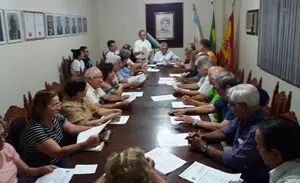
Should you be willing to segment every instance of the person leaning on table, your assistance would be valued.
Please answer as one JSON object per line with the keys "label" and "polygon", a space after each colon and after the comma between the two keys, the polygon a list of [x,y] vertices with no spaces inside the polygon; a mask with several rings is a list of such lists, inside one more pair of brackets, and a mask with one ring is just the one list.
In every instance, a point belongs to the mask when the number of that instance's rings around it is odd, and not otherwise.
{"label": "person leaning on table", "polygon": [[155,163],[151,158],[146,158],[144,152],[139,148],[129,148],[119,153],[114,153],[109,156],[106,163],[105,168],[105,174],[98,179],[95,183],[168,183],[158,175],[154,169]]}
{"label": "person leaning on table", "polygon": [[[263,183],[268,182],[269,177],[268,173],[269,167],[264,164],[257,148],[255,137],[256,130],[261,121],[267,119],[267,115],[259,105],[259,93],[255,86],[248,84],[241,84],[230,88],[227,95],[228,97],[228,103],[235,117],[227,126],[204,135],[200,132],[189,133],[187,138],[192,149],[202,153],[206,156],[232,169],[236,172],[242,173],[242,179],[248,182]],[[225,151],[219,150],[208,144],[212,142],[220,142],[225,140],[228,144],[232,145],[232,151]]]}
{"label": "person leaning on table", "polygon": [[20,148],[21,156],[29,166],[36,167],[40,166],[49,165],[65,166],[64,158],[89,148],[96,147],[99,143],[98,137],[94,136],[89,137],[86,141],[78,144],[64,145],[63,140],[64,136],[64,132],[68,134],[77,134],[83,131],[90,129],[92,127],[88,127],[80,125],[75,125],[66,120],[65,117],[60,114],[60,102],[57,94],[52,91],[41,90],[35,95],[32,110],[32,114],[31,119],[26,125],[20,137]]}

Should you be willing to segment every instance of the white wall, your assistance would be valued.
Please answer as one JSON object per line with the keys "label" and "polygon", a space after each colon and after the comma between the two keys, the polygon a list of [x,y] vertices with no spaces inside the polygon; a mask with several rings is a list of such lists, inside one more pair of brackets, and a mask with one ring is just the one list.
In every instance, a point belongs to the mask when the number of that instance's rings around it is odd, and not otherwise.
{"label": "white wall", "polygon": [[247,35],[245,31],[246,21],[246,14],[247,10],[255,9],[259,9],[260,5],[260,0],[250,0],[252,1],[240,0],[240,15],[239,13],[240,20],[239,39],[238,46],[239,50],[238,65],[240,69],[244,68],[246,72],[245,72],[247,77],[249,70],[252,70],[254,76],[258,78],[263,76],[263,86],[268,92],[268,93],[272,95],[276,82],[279,81],[280,83],[280,89],[286,91],[286,92],[291,91],[293,92],[292,101],[292,105],[291,110],[296,112],[298,119],[300,119],[300,89],[264,71],[257,67],[258,49],[258,36],[253,36]]}
{"label": "white wall", "polygon": [[60,38],[49,39],[5,45],[0,46],[1,63],[0,72],[0,83],[1,87],[0,102],[0,114],[4,115],[9,106],[12,105],[23,106],[22,95],[28,91],[31,91],[33,95],[37,91],[44,88],[44,82],[46,81],[50,82],[59,81],[58,70],[58,64],[61,60],[62,56],[66,56],[70,54],[70,48],[77,48],[83,45],[87,45],[90,49],[91,57],[98,61],[100,57],[99,46],[99,35],[97,17],[97,0],[53,0],[49,1],[33,0],[0,0],[1,9],[26,10],[30,10],[55,13],[59,13],[75,15],[82,15],[88,17],[88,34],[84,35]]}
{"label": "white wall", "polygon": [[[116,40],[118,46],[120,47],[125,44],[133,44],[138,38],[138,31],[141,29],[145,29],[146,25],[145,8],[146,4],[166,3],[179,2],[183,2],[184,22],[184,46],[193,41],[194,37],[193,24],[193,16],[192,3],[196,2],[196,4],[198,11],[205,38],[209,38],[212,19],[212,8],[209,0],[128,0],[124,1],[118,0],[99,0],[99,20],[100,42],[101,50],[107,51],[106,42],[110,39]],[[215,0],[214,2],[216,20],[217,42],[218,48],[221,42],[224,24],[223,20],[224,8],[224,0]],[[184,55],[184,48],[172,48],[172,50],[182,58]]]}

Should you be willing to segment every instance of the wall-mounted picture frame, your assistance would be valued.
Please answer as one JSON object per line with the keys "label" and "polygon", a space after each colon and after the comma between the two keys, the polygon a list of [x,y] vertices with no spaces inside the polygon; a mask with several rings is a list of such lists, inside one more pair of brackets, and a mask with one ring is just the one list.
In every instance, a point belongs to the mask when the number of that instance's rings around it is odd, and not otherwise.
{"label": "wall-mounted picture frame", "polygon": [[167,42],[170,48],[176,48],[183,47],[183,3],[167,3],[165,4],[146,4],[146,28],[147,32],[151,34],[154,38],[160,42]]}
{"label": "wall-mounted picture frame", "polygon": [[67,36],[71,35],[71,20],[70,16],[67,15],[63,17],[64,21],[64,32],[65,36]]}
{"label": "wall-mounted picture frame", "polygon": [[82,34],[83,32],[83,24],[82,17],[77,17],[77,26],[78,34]]}
{"label": "wall-mounted picture frame", "polygon": [[3,10],[0,10],[0,45],[6,44],[6,34],[4,21],[4,17]]}
{"label": "wall-mounted picture frame", "polygon": [[4,11],[5,17],[6,28],[7,38],[7,42],[9,43],[13,43],[22,42],[23,40],[23,31],[22,20],[21,11],[15,10],[6,10]]}
{"label": "wall-mounted picture frame", "polygon": [[77,17],[73,16],[71,18],[71,34],[73,35],[77,35]]}
{"label": "wall-mounted picture frame", "polygon": [[41,12],[36,12],[34,13],[35,27],[36,39],[44,39],[46,37],[45,30],[45,14]]}
{"label": "wall-mounted picture frame", "polygon": [[83,32],[86,33],[88,32],[87,19],[87,17],[83,17],[82,20],[83,18]]}
{"label": "wall-mounted picture frame", "polygon": [[259,17],[259,10],[257,9],[253,10],[251,10],[247,11],[246,20],[246,34],[250,35],[254,35],[257,36],[258,34]]}
{"label": "wall-mounted picture frame", "polygon": [[64,35],[64,20],[62,15],[56,15],[55,18],[55,22],[56,28],[55,26],[56,37],[63,37]]}
{"label": "wall-mounted picture frame", "polygon": [[40,12],[28,11],[23,11],[23,15],[24,33],[25,39],[26,41],[33,40],[44,39],[45,37],[45,28],[44,13]]}
{"label": "wall-mounted picture frame", "polygon": [[56,37],[56,33],[55,28],[56,27],[55,20],[55,15],[53,14],[45,14],[46,30],[46,37],[49,38],[54,38]]}

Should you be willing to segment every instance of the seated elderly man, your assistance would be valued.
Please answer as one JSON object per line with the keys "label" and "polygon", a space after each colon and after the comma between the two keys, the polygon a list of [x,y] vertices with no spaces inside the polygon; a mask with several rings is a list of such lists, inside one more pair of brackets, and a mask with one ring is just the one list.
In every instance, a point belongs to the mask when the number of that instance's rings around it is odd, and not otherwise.
{"label": "seated elderly man", "polygon": [[154,56],[152,61],[157,63],[158,64],[165,64],[163,65],[174,63],[178,65],[182,65],[181,64],[179,57],[175,54],[172,51],[168,50],[168,44],[166,42],[162,42],[160,45],[160,50],[156,52]]}
{"label": "seated elderly man", "polygon": [[[230,88],[239,84],[238,80],[234,74],[230,72],[219,72],[214,74],[214,79],[214,87],[216,91],[220,96],[221,98],[216,101],[216,102],[205,105],[192,108],[174,110],[169,112],[170,115],[176,114],[179,117],[175,119],[181,121],[182,119],[183,123],[185,123],[190,124],[194,126],[198,126],[202,128],[204,128],[208,130],[213,130],[221,128],[228,125],[230,121],[234,118],[233,114],[230,108],[228,107],[227,103],[226,91]],[[220,113],[221,118],[220,116],[218,120],[222,122],[220,123],[216,123],[193,120],[188,116],[182,116],[182,114],[190,113],[207,114],[212,113],[216,113],[216,112]]]}
{"label": "seated elderly man", "polygon": [[122,67],[119,72],[121,76],[125,78],[129,78],[131,75],[135,75],[135,74],[140,72],[147,73],[146,68],[147,64],[145,63],[146,64],[139,63],[135,63],[130,59],[131,51],[126,47],[121,49],[119,55],[121,59],[122,65]]}
{"label": "seated elderly man", "polygon": [[106,54],[106,59],[110,58],[111,57],[119,54],[119,51],[117,49],[116,42],[114,40],[110,40],[107,42],[107,46],[109,50]]}
{"label": "seated elderly man", "polygon": [[140,30],[138,34],[139,34],[139,39],[134,43],[133,50],[134,50],[133,53],[137,59],[136,62],[141,63],[147,63],[149,58],[150,57],[152,56],[152,52],[153,52],[151,44],[146,38],[146,34],[147,34],[145,30]]}
{"label": "seated elderly man", "polygon": [[[110,95],[107,94],[101,89],[101,85],[103,81],[102,75],[101,71],[98,68],[94,67],[90,67],[85,73],[85,77],[87,80],[87,91],[86,95],[84,99],[87,103],[91,105],[96,109],[93,110],[97,110],[100,108],[120,108],[129,103],[126,99],[128,98],[128,96],[124,96]],[[112,104],[105,104],[106,100],[108,102],[116,102],[121,101],[120,103]]]}
{"label": "seated elderly man", "polygon": [[[196,61],[197,69],[198,67],[198,72],[203,76],[199,81],[198,83],[186,84],[178,84],[178,87],[180,88],[175,88],[175,93],[180,93],[178,94],[193,96],[201,94],[207,95],[208,90],[213,86],[209,83],[208,75],[208,71],[210,68],[214,66],[214,64],[210,59],[208,56],[200,56]],[[185,90],[187,89],[191,89],[193,91]]]}
{"label": "seated elderly man", "polygon": [[[229,89],[227,96],[228,96],[228,103],[236,118],[231,121],[228,126],[222,128],[206,134],[205,135],[200,132],[189,133],[187,138],[192,149],[196,150],[202,153],[206,156],[232,169],[236,172],[242,172],[242,179],[248,182],[253,182],[257,183],[264,182],[268,182],[269,175],[268,174],[269,168],[264,163],[257,149],[257,145],[255,141],[255,134],[258,124],[263,120],[267,119],[267,114],[259,106],[259,94],[257,89],[253,85],[247,84],[241,84]],[[208,144],[212,142],[219,142],[225,140],[227,143],[232,144],[232,151],[228,151],[224,152]]]}

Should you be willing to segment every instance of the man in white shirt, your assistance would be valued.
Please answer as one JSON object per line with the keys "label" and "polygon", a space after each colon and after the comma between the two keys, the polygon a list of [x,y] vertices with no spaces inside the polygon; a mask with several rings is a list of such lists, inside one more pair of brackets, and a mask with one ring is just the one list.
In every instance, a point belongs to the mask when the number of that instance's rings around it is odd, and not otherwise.
{"label": "man in white shirt", "polygon": [[180,60],[178,56],[171,51],[168,50],[168,44],[166,42],[162,42],[160,45],[160,50],[156,52],[154,56],[152,61],[157,63],[158,64],[168,64],[172,62],[173,63],[180,63]]}
{"label": "man in white shirt", "polygon": [[[174,89],[175,91],[175,93],[180,93],[178,94],[193,96],[201,94],[203,94],[207,95],[208,90],[212,87],[212,86],[209,81],[209,78],[208,73],[209,69],[213,67],[214,65],[214,64],[208,56],[200,56],[196,61],[195,63],[197,63],[198,72],[202,75],[202,78],[197,82],[189,84],[178,84],[178,86],[179,88]],[[192,90],[193,91],[183,90],[186,89]]]}
{"label": "man in white shirt", "polygon": [[151,43],[147,40],[146,39],[146,32],[145,30],[141,30],[140,29],[139,34],[140,39],[135,42],[134,45],[134,54],[138,62],[142,62],[149,59],[150,56],[151,58],[152,52],[152,48]]}
{"label": "man in white shirt", "polygon": [[109,50],[106,54],[106,59],[109,59],[111,57],[119,54],[119,50],[118,52],[116,44],[114,40],[109,40],[107,43],[108,48]]}

